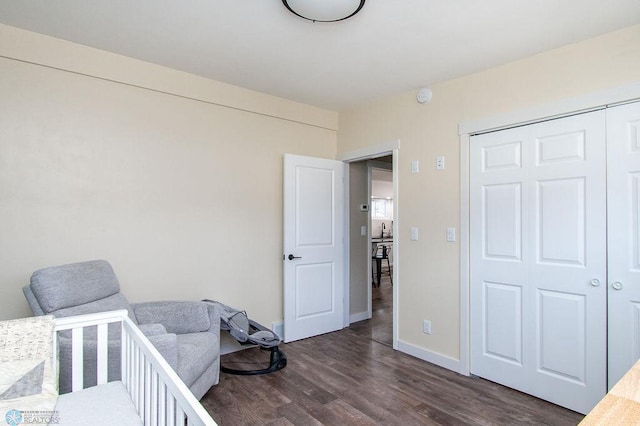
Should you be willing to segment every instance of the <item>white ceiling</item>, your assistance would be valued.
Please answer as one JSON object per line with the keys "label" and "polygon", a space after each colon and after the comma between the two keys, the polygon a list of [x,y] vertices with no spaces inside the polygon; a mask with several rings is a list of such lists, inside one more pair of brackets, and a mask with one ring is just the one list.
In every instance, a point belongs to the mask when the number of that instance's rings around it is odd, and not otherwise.
{"label": "white ceiling", "polygon": [[362,11],[350,20],[334,23],[312,23],[290,14],[278,0],[0,0],[0,23],[45,34],[293,100],[339,111],[379,97],[414,89],[461,76],[621,28],[640,23],[640,0],[368,0]]}

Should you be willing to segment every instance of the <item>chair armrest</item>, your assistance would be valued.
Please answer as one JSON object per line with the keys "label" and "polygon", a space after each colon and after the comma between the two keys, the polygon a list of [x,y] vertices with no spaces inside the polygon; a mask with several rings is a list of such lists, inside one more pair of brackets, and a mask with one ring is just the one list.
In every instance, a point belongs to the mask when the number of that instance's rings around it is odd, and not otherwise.
{"label": "chair armrest", "polygon": [[168,333],[182,334],[209,331],[211,327],[210,318],[207,307],[203,302],[183,301],[167,301],[163,302],[147,302],[131,304],[132,309],[139,324],[162,324]]}
{"label": "chair armrest", "polygon": [[216,302],[212,303],[205,303],[207,308],[210,322],[210,327],[209,331],[213,333],[217,336],[219,342],[220,336],[220,326],[221,310],[220,305]]}
{"label": "chair armrest", "polygon": [[172,333],[167,333],[167,334],[147,336],[148,339],[173,369],[173,370],[177,372],[178,360],[177,335]]}
{"label": "chair armrest", "polygon": [[139,324],[138,327],[146,337],[168,334],[165,328],[162,324]]}

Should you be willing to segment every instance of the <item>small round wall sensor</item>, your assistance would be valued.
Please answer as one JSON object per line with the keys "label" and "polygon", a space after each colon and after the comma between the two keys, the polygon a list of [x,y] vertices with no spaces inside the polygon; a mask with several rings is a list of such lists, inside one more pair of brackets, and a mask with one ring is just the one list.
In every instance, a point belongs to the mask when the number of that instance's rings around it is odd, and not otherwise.
{"label": "small round wall sensor", "polygon": [[417,101],[421,104],[427,103],[431,100],[432,96],[432,91],[428,88],[424,88],[420,89],[417,95]]}

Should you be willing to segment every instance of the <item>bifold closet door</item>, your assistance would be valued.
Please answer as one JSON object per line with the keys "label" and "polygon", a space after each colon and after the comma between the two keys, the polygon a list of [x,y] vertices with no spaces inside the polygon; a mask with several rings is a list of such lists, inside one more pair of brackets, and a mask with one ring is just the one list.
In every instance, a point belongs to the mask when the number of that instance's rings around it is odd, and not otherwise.
{"label": "bifold closet door", "polygon": [[609,387],[613,386],[640,357],[640,102],[607,109],[608,180],[608,245],[609,267],[609,314],[608,319]]}
{"label": "bifold closet door", "polygon": [[606,290],[606,168],[605,111],[598,111],[471,137],[470,146],[470,221],[471,373],[584,413],[588,411],[606,394]]}

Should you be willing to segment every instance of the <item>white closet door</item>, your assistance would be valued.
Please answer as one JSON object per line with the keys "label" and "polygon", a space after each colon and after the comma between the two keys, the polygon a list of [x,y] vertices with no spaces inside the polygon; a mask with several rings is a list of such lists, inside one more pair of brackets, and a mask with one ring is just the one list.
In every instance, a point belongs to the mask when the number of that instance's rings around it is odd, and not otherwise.
{"label": "white closet door", "polygon": [[589,411],[606,393],[606,156],[604,111],[589,113],[473,137],[471,141],[470,199],[471,217],[471,373],[584,413]]}
{"label": "white closet door", "polygon": [[611,108],[607,112],[608,178],[608,203],[609,309],[609,387],[613,386],[640,356],[640,102]]}

